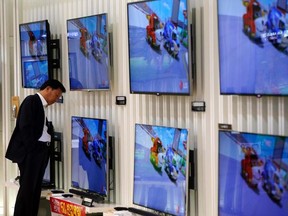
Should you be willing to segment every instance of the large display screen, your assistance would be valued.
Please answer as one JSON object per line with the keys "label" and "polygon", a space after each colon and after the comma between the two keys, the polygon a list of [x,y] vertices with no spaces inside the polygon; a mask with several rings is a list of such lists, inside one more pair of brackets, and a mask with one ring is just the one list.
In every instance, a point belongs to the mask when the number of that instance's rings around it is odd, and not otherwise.
{"label": "large display screen", "polygon": [[288,16],[287,18],[288,5],[287,0],[282,1],[278,0],[218,0],[218,25],[220,80],[220,94],[227,94],[252,95],[288,95],[288,75],[287,71],[288,63]]}
{"label": "large display screen", "polygon": [[186,202],[188,189],[186,188],[187,166],[187,147],[188,133],[187,129],[150,125],[136,124],[135,129],[134,169],[133,198],[133,203],[160,212],[179,216],[186,214]]}
{"label": "large display screen", "polygon": [[127,6],[128,16],[129,54],[130,90],[131,93],[164,94],[175,94],[186,95],[190,94],[189,58],[188,25],[187,0],[157,0],[155,1],[146,1],[129,3]]}
{"label": "large display screen", "polygon": [[50,71],[51,69],[49,60],[50,56],[50,31],[49,24],[47,20],[21,24],[19,25],[20,35],[21,64],[22,73],[22,86],[25,88],[34,88],[39,89],[44,82],[50,78],[51,73]]}
{"label": "large display screen", "polygon": [[67,20],[67,30],[68,48],[69,68],[70,90],[106,90],[110,89],[109,64],[109,49],[107,23],[107,13],[94,15]]}
{"label": "large display screen", "polygon": [[269,216],[271,215],[284,216],[288,215],[288,137],[260,134],[229,131],[219,131],[219,163],[218,210],[219,216],[247,216],[254,215]]}
{"label": "large display screen", "polygon": [[85,191],[98,194],[106,197],[108,194],[108,172],[107,157],[108,153],[107,142],[107,120],[101,119],[72,116],[71,121],[72,126],[71,130],[72,134],[71,141],[72,141],[71,146],[72,146],[71,153],[71,169],[72,187]]}

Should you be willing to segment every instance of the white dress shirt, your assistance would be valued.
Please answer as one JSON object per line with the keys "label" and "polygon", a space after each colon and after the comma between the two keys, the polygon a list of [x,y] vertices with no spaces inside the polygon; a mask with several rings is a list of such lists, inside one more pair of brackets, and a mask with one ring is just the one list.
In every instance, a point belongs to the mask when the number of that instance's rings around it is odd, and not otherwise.
{"label": "white dress shirt", "polygon": [[40,138],[39,137],[39,141],[46,142],[51,142],[51,136],[52,135],[48,134],[48,128],[46,124],[46,117],[47,113],[45,112],[47,112],[47,108],[48,104],[44,97],[39,93],[37,93],[39,96],[41,100],[43,107],[45,115],[44,116],[44,125],[42,134]]}

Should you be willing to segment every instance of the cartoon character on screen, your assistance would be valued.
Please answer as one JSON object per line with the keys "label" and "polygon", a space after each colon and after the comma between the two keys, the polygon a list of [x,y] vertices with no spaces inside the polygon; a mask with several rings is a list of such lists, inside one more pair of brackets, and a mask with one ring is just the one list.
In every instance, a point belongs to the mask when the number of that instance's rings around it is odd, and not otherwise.
{"label": "cartoon character on screen", "polygon": [[175,182],[176,181],[177,181],[179,173],[179,169],[177,163],[177,159],[175,158],[176,156],[174,150],[170,147],[169,146],[166,152],[165,159],[165,170],[171,180]]}
{"label": "cartoon character on screen", "polygon": [[93,141],[92,146],[92,155],[97,165],[101,167],[101,162],[103,158],[102,155],[102,150],[101,143],[97,137],[97,135],[96,135]]}
{"label": "cartoon character on screen", "polygon": [[[84,56],[89,57],[89,50],[88,52],[89,46],[89,37],[90,39],[89,33],[87,29],[88,28],[83,27],[81,28],[80,29],[81,36],[80,39],[80,49],[84,55]],[[88,44],[87,42],[88,41]]]}
{"label": "cartoon character on screen", "polygon": [[103,148],[104,150],[103,143],[101,141],[102,139],[99,134],[96,134],[93,141],[92,146],[92,151],[93,151],[92,155],[96,163],[99,167],[101,167],[101,163],[103,159]]}
{"label": "cartoon character on screen", "polygon": [[151,139],[151,140],[153,144],[151,148],[150,149],[150,160],[154,167],[157,171],[162,171],[162,167],[164,162],[165,153],[164,155],[165,149],[164,147],[163,147],[161,139],[158,137],[154,138],[153,136]]}
{"label": "cartoon character on screen", "polygon": [[263,181],[263,187],[269,196],[271,198],[275,201],[279,203],[281,200],[283,195],[284,189],[284,188],[281,182],[280,167],[276,166],[272,161],[271,159],[267,159],[265,165],[264,164]]}
{"label": "cartoon character on screen", "polygon": [[149,22],[147,26],[146,27],[146,39],[148,43],[149,44],[150,44],[152,48],[159,50],[160,50],[160,47],[163,36],[162,27],[162,23],[161,23],[157,14],[153,13],[145,16],[147,18]]}
{"label": "cartoon character on screen", "polygon": [[[181,44],[187,48],[188,48],[188,33],[187,28],[182,28],[181,32],[180,33],[180,40]],[[187,10],[183,10],[183,13],[182,11],[184,18],[184,24],[187,25],[188,19],[188,15]]]}
{"label": "cartoon character on screen", "polygon": [[256,152],[251,146],[247,145],[248,146],[244,145],[242,146],[242,150],[244,154],[244,159],[241,160],[241,174],[246,181],[247,181],[248,185],[256,188],[258,185],[253,179],[253,167],[257,164],[258,158],[258,156]]}
{"label": "cartoon character on screen", "polygon": [[83,128],[83,134],[84,134],[82,138],[82,149],[83,149],[85,154],[88,158],[90,161],[91,157],[89,147],[90,136],[90,132],[88,128]]}
{"label": "cartoon character on screen", "polygon": [[168,52],[171,56],[178,60],[178,54],[180,50],[180,44],[178,40],[177,30],[176,27],[172,21],[167,21],[164,26],[164,30],[163,34],[164,40],[164,47]]}
{"label": "cartoon character on screen", "polygon": [[92,38],[90,44],[92,50],[92,54],[96,60],[100,62],[102,57],[102,55],[101,44],[100,39],[96,32],[92,35]]}

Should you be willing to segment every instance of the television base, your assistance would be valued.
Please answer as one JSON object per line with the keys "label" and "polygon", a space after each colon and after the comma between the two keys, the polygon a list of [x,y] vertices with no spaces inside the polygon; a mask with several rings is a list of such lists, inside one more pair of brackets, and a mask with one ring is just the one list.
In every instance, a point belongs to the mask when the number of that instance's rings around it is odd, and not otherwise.
{"label": "television base", "polygon": [[93,207],[93,202],[99,203],[103,203],[104,201],[104,197],[100,196],[101,195],[94,194],[87,192],[74,189],[69,189],[69,192],[76,195],[80,196],[82,199],[82,205],[89,207]]}

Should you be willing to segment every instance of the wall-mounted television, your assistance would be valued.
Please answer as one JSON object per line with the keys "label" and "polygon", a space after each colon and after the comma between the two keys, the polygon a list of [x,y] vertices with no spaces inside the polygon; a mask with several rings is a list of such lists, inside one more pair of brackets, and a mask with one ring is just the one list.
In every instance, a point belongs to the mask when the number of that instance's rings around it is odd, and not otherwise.
{"label": "wall-mounted television", "polygon": [[88,197],[91,195],[95,195],[95,201],[100,197],[104,198],[108,196],[109,185],[108,184],[108,176],[109,172],[108,167],[108,162],[107,158],[108,154],[107,139],[107,120],[103,119],[82,117],[76,116],[71,116],[71,130],[72,134],[71,139],[71,185],[74,192],[78,190],[82,196],[84,192]]}
{"label": "wall-mounted television", "polygon": [[43,20],[41,21],[19,24],[20,38],[21,66],[22,87],[26,88],[34,88],[39,89],[44,82],[49,79],[51,75],[50,48],[50,29],[49,25],[48,20]]}
{"label": "wall-mounted television", "polygon": [[157,95],[165,94],[190,95],[190,80],[189,65],[190,59],[189,55],[188,28],[187,0],[156,0],[150,1],[132,2],[127,4],[128,18],[128,33],[129,55],[130,93],[156,94]]}
{"label": "wall-mounted television", "polygon": [[244,0],[238,1],[218,0],[218,28],[219,50],[220,84],[220,93],[224,95],[252,95],[261,96],[267,95],[288,96],[288,75],[285,70],[288,66],[288,32],[287,1],[265,0]]}
{"label": "wall-mounted television", "polygon": [[171,215],[186,215],[187,211],[186,204],[188,197],[186,180],[187,178],[188,158],[187,153],[188,131],[187,129],[153,125],[135,124],[135,131],[134,164],[133,198],[133,204],[153,210],[159,213],[165,213]]}
{"label": "wall-mounted television", "polygon": [[273,135],[231,131],[223,131],[219,130],[219,158],[218,169],[219,173],[218,178],[218,216],[228,216],[269,215],[286,216],[288,213],[288,137]]}
{"label": "wall-mounted television", "polygon": [[108,17],[106,13],[71,19],[67,20],[67,31],[68,47],[69,69],[70,90],[109,90],[110,86],[109,65],[110,67],[109,58],[109,50],[108,25]]}

